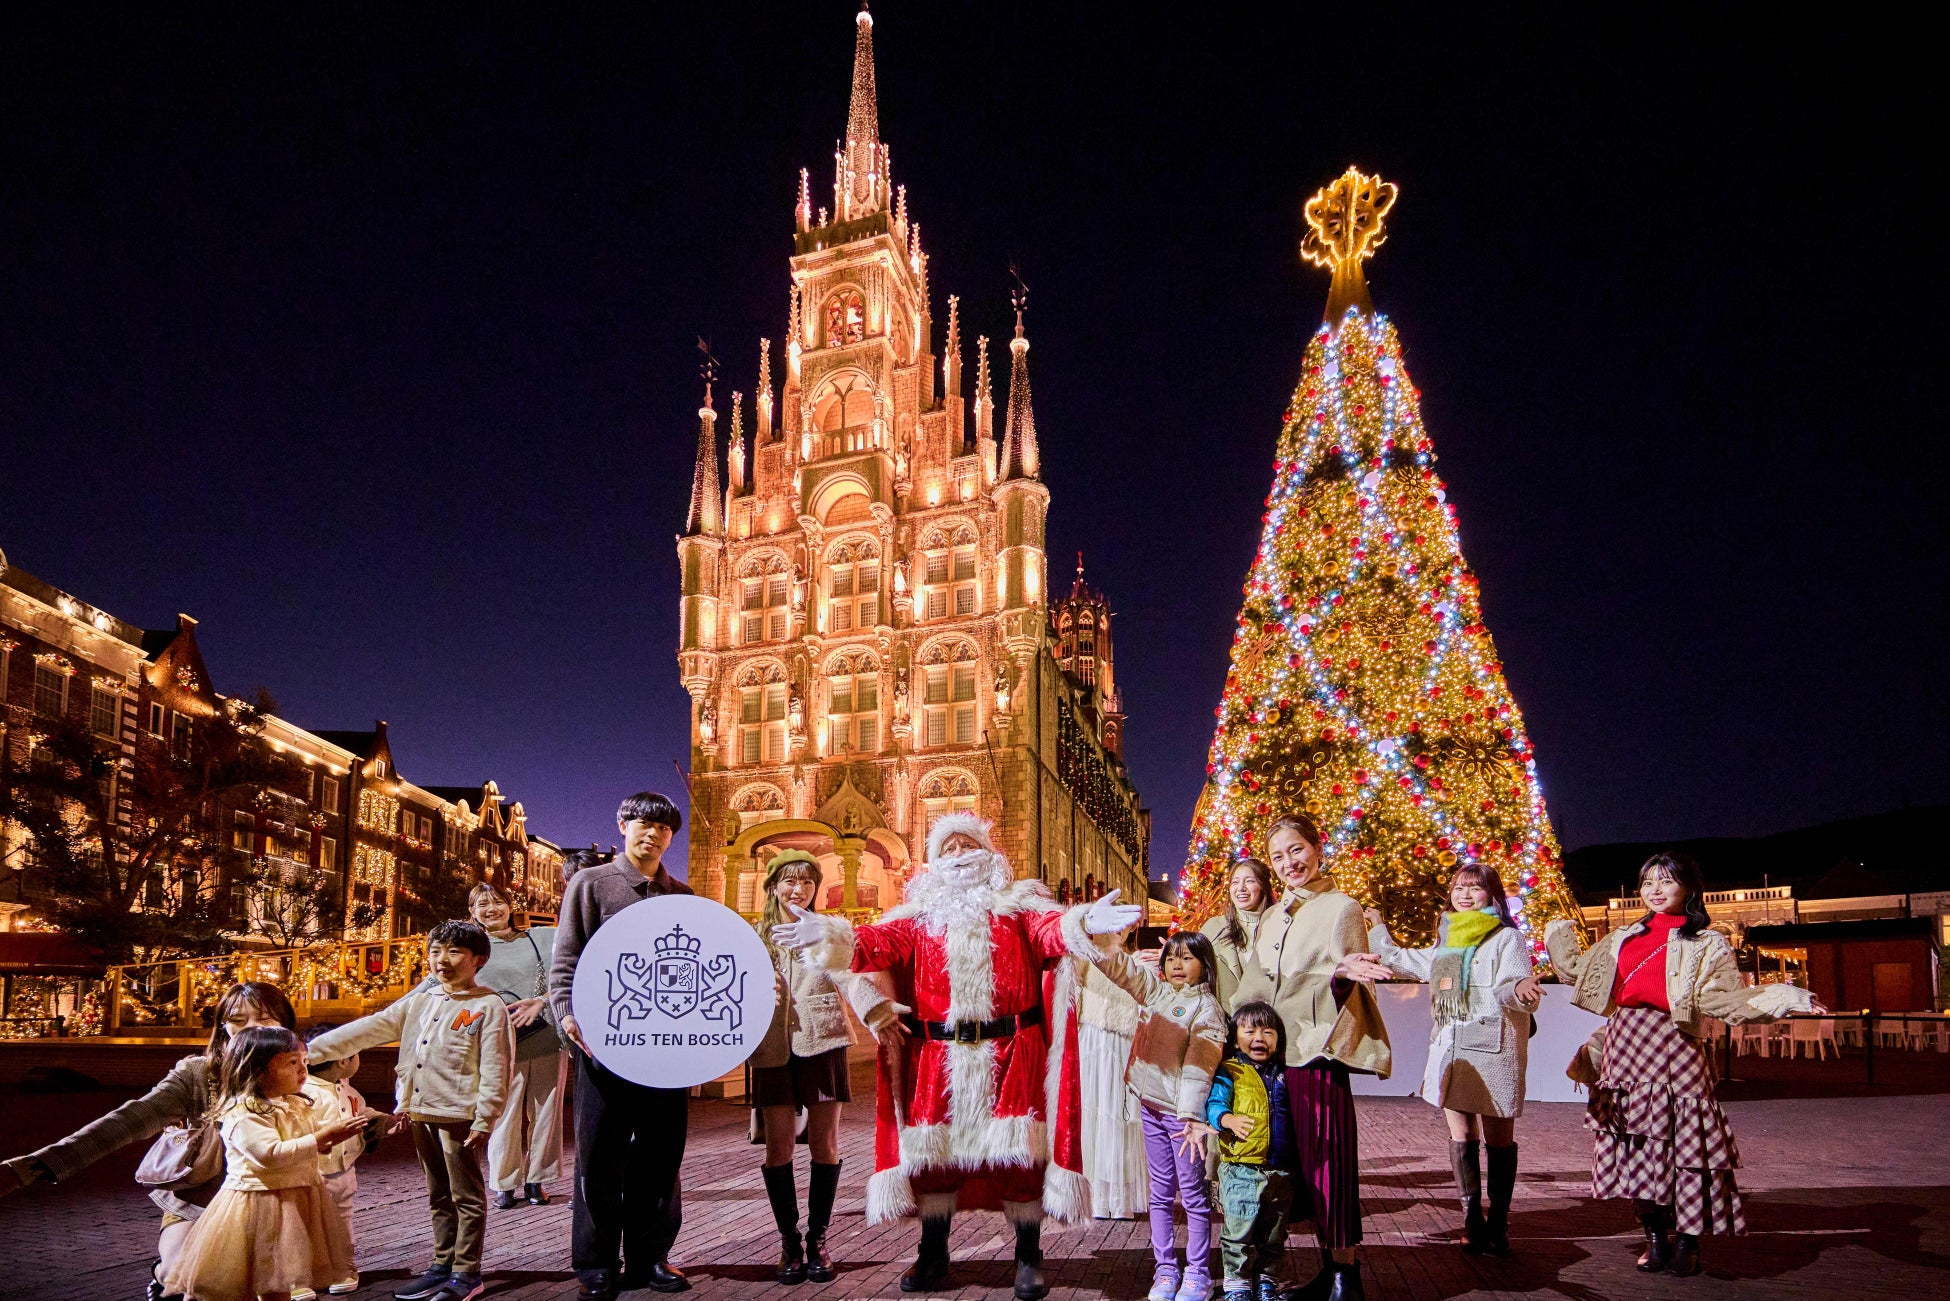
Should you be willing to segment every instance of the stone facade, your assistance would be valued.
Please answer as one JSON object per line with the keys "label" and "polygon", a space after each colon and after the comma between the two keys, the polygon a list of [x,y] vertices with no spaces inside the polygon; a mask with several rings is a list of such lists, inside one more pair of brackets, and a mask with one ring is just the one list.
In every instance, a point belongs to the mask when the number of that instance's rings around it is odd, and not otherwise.
{"label": "stone facade", "polygon": [[720,480],[719,418],[708,370],[692,498],[678,553],[681,587],[680,677],[692,700],[690,879],[695,889],[753,913],[765,858],[787,845],[812,850],[827,868],[821,907],[876,909],[896,903],[936,816],[966,808],[990,818],[1016,870],[1068,895],[1120,887],[1132,898],[1145,892],[1148,821],[1120,757],[1122,714],[1104,706],[1111,673],[1105,639],[1100,686],[1065,673],[1050,638],[1044,526],[1049,502],[1029,387],[1023,293],[1018,290],[1007,408],[998,438],[986,338],[977,340],[973,391],[964,391],[958,299],[949,296],[944,348],[937,357],[926,254],[878,132],[870,16],[859,14],[847,138],[836,153],[832,206],[814,209],[808,175],[800,173],[779,399],[773,402],[771,344],[762,341],[749,449],[742,395],[732,394],[726,474]]}

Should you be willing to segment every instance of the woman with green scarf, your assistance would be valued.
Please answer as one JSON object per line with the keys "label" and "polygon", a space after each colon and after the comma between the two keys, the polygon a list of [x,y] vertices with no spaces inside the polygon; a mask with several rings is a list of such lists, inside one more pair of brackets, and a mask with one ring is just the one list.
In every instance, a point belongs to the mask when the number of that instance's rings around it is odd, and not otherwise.
{"label": "woman with green scarf", "polygon": [[[1424,980],[1431,986],[1432,1026],[1430,1053],[1419,1094],[1445,1112],[1451,1139],[1452,1162],[1464,1213],[1464,1251],[1508,1254],[1507,1219],[1517,1168],[1515,1121],[1522,1111],[1531,1012],[1542,998],[1528,948],[1512,921],[1501,879],[1493,869],[1470,864],[1457,870],[1449,888],[1452,911],[1442,915],[1436,946],[1408,951],[1393,945],[1379,911],[1366,909],[1370,946],[1380,961],[1398,973]],[[1488,1145],[1489,1198],[1485,1208],[1478,1148]]]}

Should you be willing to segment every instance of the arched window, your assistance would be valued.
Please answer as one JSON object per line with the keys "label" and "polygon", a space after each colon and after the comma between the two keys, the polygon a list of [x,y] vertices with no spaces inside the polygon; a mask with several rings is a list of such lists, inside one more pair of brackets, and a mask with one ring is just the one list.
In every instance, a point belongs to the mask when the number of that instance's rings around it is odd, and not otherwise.
{"label": "arched window", "polygon": [[826,631],[835,637],[879,624],[880,562],[877,544],[868,539],[860,538],[843,542],[828,552],[827,596],[828,600]]}
{"label": "arched window", "polygon": [[851,752],[874,753],[879,749],[879,663],[872,654],[861,650],[848,650],[834,656],[827,662],[828,694],[828,753],[837,755]]}
{"label": "arched window", "polygon": [[935,642],[922,652],[923,724],[922,742],[925,746],[972,745],[976,740],[976,718],[975,695],[978,652],[971,642],[957,637]]}
{"label": "arched window", "polygon": [[741,788],[733,797],[731,807],[736,816],[740,833],[759,823],[781,819],[787,815],[784,795],[778,788],[769,784],[757,783]]}
{"label": "arched window", "polygon": [[951,615],[962,616],[976,614],[978,606],[975,530],[964,522],[934,530],[924,538],[922,546],[921,579],[918,607],[924,619],[939,619]]}
{"label": "arched window", "polygon": [[859,290],[849,287],[836,292],[827,299],[825,307],[825,332],[824,347],[835,347],[862,342],[865,336],[864,300]]}
{"label": "arched window", "polygon": [[921,783],[918,793],[922,808],[924,829],[930,830],[939,818],[950,813],[976,811],[979,795],[979,788],[973,776],[960,768],[943,768],[930,773]]}
{"label": "arched window", "polygon": [[785,558],[776,552],[747,559],[741,570],[739,644],[750,645],[765,641],[784,641],[788,632],[787,606],[789,601],[790,575]]}
{"label": "arched window", "polygon": [[824,435],[838,435],[845,431],[856,431],[853,440],[829,436],[822,445],[820,455],[832,455],[859,449],[874,415],[873,393],[869,382],[857,372],[849,372],[825,384],[813,405],[815,428]]}
{"label": "arched window", "polygon": [[747,666],[739,676],[736,688],[739,712],[736,761],[747,766],[784,763],[786,756],[786,731],[787,682],[784,667],[775,661],[760,661]]}

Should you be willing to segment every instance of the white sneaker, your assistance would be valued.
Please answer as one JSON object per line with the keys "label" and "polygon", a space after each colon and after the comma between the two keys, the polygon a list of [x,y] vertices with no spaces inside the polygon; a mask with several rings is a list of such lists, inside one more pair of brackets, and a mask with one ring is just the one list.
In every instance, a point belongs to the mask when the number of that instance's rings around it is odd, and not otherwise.
{"label": "white sneaker", "polygon": [[1205,1268],[1193,1265],[1185,1270],[1181,1284],[1175,1296],[1175,1301],[1208,1301],[1212,1290],[1210,1274]]}
{"label": "white sneaker", "polygon": [[356,1291],[359,1287],[359,1277],[356,1273],[348,1279],[331,1285],[327,1291],[333,1295],[345,1295]]}
{"label": "white sneaker", "polygon": [[290,1301],[314,1301],[317,1295],[316,1291],[310,1288],[295,1288],[290,1294]]}
{"label": "white sneaker", "polygon": [[1176,1301],[1182,1279],[1181,1270],[1176,1265],[1156,1266],[1153,1282],[1147,1296],[1147,1301]]}

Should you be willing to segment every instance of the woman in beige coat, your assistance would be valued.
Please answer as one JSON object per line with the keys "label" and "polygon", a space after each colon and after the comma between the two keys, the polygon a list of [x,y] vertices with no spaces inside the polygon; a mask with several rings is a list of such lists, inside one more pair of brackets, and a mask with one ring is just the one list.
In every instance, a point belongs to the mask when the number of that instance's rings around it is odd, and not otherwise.
{"label": "woman in beige coat", "polygon": [[[781,1283],[826,1282],[835,1276],[824,1243],[840,1176],[837,1137],[842,1105],[851,1099],[847,1062],[852,1035],[842,1003],[842,990],[863,1023],[876,1031],[901,1011],[864,978],[830,972],[795,958],[770,942],[771,927],[792,919],[791,907],[814,910],[822,881],[820,866],[809,852],[789,848],[771,859],[764,885],[765,903],[760,933],[773,960],[779,991],[773,1022],[751,1058],[753,1102],[761,1114],[766,1154],[762,1173],[781,1239],[781,1258],[774,1277]],[[811,1160],[805,1234],[800,1236],[793,1164],[797,1111],[807,1112],[806,1138]]]}
{"label": "woman in beige coat", "polygon": [[1357,1132],[1349,1071],[1364,1071],[1386,1078],[1392,1065],[1387,1033],[1370,983],[1394,974],[1369,951],[1360,905],[1336,887],[1324,870],[1322,837],[1311,816],[1292,814],[1275,819],[1267,831],[1271,865],[1287,889],[1279,905],[1267,912],[1258,929],[1253,956],[1231,1003],[1234,1009],[1254,1000],[1271,1003],[1283,1020],[1286,1048],[1286,1083],[1298,1155],[1293,1220],[1312,1218],[1320,1245],[1330,1256],[1321,1276],[1303,1290],[1326,1301],[1357,1301],[1364,1295],[1354,1249],[1361,1240]]}
{"label": "woman in beige coat", "polygon": [[1271,869],[1258,859],[1247,857],[1235,863],[1227,888],[1227,905],[1222,912],[1207,920],[1199,930],[1212,942],[1216,961],[1214,979],[1219,1001],[1223,1007],[1230,1008],[1247,964],[1252,961],[1252,951],[1262,919],[1274,905],[1274,887]]}
{"label": "woman in beige coat", "polygon": [[[1710,928],[1699,867],[1683,853],[1661,853],[1647,860],[1639,872],[1640,895],[1648,910],[1639,920],[1602,938],[1587,952],[1579,952],[1575,923],[1557,920],[1546,930],[1546,944],[1560,980],[1572,984],[1572,1002],[1608,1021],[1572,1064],[1572,1078],[1592,1084],[1586,1126],[1594,1133],[1593,1197],[1633,1199],[1646,1237],[1638,1269],[1691,1277],[1700,1269],[1699,1237],[1710,1232],[1744,1233],[1744,1214],[1734,1175],[1740,1161],[1732,1130],[1713,1092],[1711,1071],[1701,1037],[1706,1016],[1731,1024],[1774,1020],[1794,1012],[1824,1011],[1806,990],[1783,984],[1747,987],[1726,938]],[[1598,1039],[1602,1040],[1601,1061],[1589,1061]]]}

